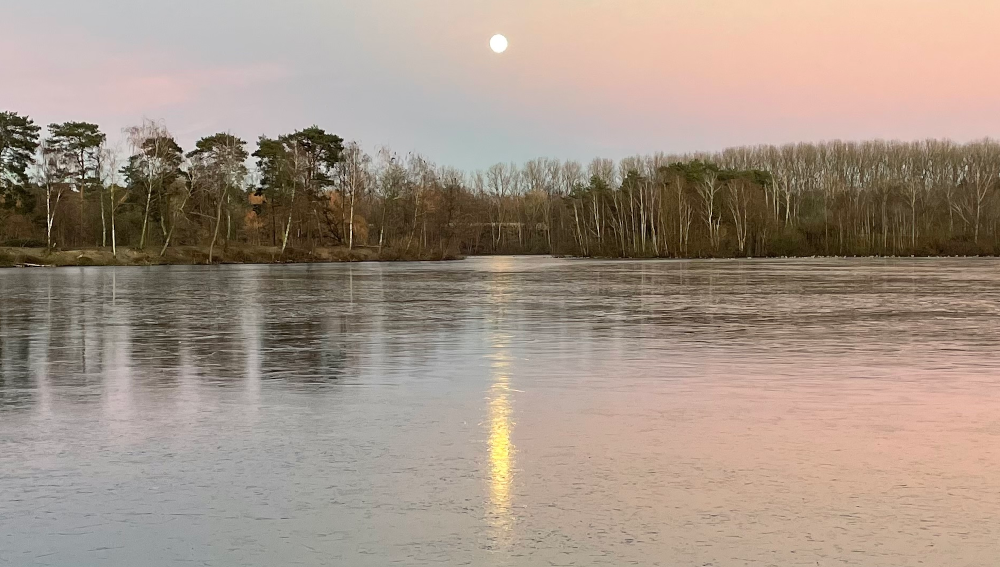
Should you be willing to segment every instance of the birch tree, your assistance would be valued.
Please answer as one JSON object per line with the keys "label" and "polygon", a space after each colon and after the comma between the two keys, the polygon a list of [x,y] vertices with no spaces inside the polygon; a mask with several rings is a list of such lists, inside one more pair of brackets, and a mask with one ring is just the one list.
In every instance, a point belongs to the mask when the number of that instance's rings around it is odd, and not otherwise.
{"label": "birch tree", "polygon": [[125,129],[131,155],[124,170],[125,177],[130,186],[136,188],[144,197],[142,205],[143,210],[139,248],[144,249],[147,244],[150,213],[154,200],[181,175],[180,167],[183,160],[183,152],[163,125],[147,120],[141,125]]}
{"label": "birch tree", "polygon": [[187,157],[191,160],[189,175],[194,190],[201,190],[208,194],[214,203],[215,214],[213,221],[212,236],[209,247],[208,264],[213,262],[215,245],[218,240],[224,211],[230,201],[232,195],[239,194],[248,174],[246,163],[249,155],[246,149],[246,142],[228,133],[220,133],[200,139]]}

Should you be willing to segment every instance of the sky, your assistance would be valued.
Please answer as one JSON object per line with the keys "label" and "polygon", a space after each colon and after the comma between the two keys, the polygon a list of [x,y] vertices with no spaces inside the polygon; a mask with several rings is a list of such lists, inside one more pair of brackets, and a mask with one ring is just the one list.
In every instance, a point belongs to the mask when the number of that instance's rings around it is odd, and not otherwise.
{"label": "sky", "polygon": [[[714,150],[736,145],[832,140],[950,138],[963,141],[996,135],[1000,129],[1000,33],[1000,2],[994,0],[12,0],[5,0],[0,50],[0,109],[27,114],[41,124],[71,120],[97,122],[115,139],[122,128],[148,118],[164,121],[185,148],[200,137],[227,130],[251,142],[262,134],[274,136],[315,124],[371,149],[385,145],[401,153],[415,151],[440,164],[472,169],[542,157],[573,159]],[[509,50],[499,56],[489,49],[489,38],[497,32],[509,37]]]}

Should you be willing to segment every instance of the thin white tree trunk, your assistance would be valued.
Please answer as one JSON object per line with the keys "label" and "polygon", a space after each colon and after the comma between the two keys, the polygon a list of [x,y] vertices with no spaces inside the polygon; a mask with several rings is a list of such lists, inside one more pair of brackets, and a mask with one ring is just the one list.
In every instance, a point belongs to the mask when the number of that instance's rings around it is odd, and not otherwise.
{"label": "thin white tree trunk", "polygon": [[291,197],[289,204],[289,211],[288,218],[284,232],[283,237],[281,250],[280,254],[283,254],[287,246],[291,223],[292,221],[295,192],[295,186],[293,183]]}
{"label": "thin white tree trunk", "polygon": [[110,212],[111,224],[111,241],[112,245],[113,257],[117,258],[116,241],[116,234],[115,211],[116,208],[115,203],[114,189],[112,185],[111,192]]}
{"label": "thin white tree trunk", "polygon": [[148,218],[151,202],[151,198],[153,187],[152,181],[147,186],[147,197],[144,210],[144,214],[140,239],[140,249],[144,249],[145,247],[148,223]]}

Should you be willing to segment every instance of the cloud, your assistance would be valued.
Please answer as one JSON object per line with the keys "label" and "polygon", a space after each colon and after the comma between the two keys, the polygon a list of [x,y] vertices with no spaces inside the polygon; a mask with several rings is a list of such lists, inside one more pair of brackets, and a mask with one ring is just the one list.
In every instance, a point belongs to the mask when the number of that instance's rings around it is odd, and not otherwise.
{"label": "cloud", "polygon": [[233,65],[206,64],[186,60],[172,53],[148,49],[126,50],[121,46],[65,30],[44,31],[34,30],[29,34],[16,32],[0,36],[0,74],[8,86],[0,94],[0,107],[30,115],[41,121],[84,120],[116,124],[124,120],[137,120],[145,116],[158,117],[185,107],[199,110],[195,114],[203,114],[228,93],[236,96],[250,88],[280,80],[288,74],[281,66],[271,64]]}

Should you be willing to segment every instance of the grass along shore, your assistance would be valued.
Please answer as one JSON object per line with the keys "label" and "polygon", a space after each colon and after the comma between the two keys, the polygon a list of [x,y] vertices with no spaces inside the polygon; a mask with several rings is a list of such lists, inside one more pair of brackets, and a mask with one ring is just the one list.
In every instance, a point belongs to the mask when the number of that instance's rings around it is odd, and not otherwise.
{"label": "grass along shore", "polygon": [[[120,266],[185,265],[203,265],[209,263],[209,248],[200,246],[169,247],[161,257],[159,250],[151,248],[144,250],[119,247],[115,256],[110,248],[89,248],[73,250],[50,250],[39,248],[0,247],[0,267]],[[240,245],[231,245],[227,248],[215,247],[211,264],[262,264],[355,262],[368,261],[409,261],[458,259],[456,254],[420,254],[385,248],[380,252],[377,248],[326,247],[313,249],[286,248],[282,255],[280,247],[264,247]]]}

